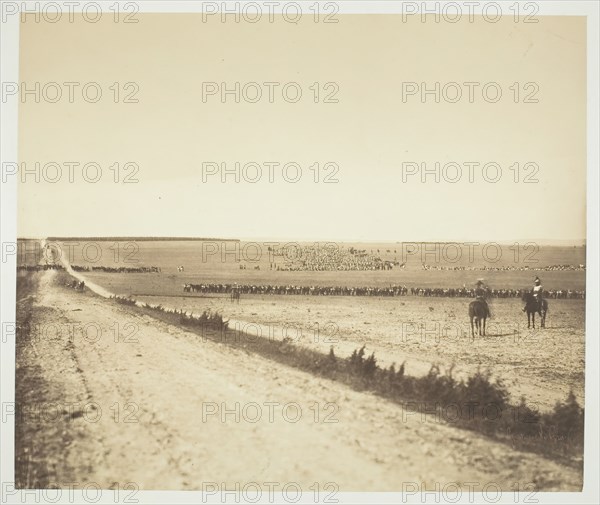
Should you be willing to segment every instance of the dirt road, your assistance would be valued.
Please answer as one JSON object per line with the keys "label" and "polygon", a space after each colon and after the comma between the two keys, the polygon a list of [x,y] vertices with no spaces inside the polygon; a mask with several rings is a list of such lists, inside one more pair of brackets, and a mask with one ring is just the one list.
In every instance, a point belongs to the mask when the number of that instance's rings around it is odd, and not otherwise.
{"label": "dirt road", "polygon": [[469,321],[466,316],[467,301],[463,299],[407,297],[401,300],[383,297],[277,296],[247,295],[238,305],[220,296],[212,297],[183,297],[135,296],[140,301],[179,309],[198,314],[205,310],[217,311],[230,321],[230,327],[251,333],[281,339],[287,334],[295,343],[327,354],[333,345],[336,356],[348,357],[356,349],[366,344],[367,353],[374,352],[380,366],[384,367],[405,362],[407,373],[414,376],[426,375],[433,364],[439,364],[444,371],[453,368],[453,377],[465,380],[479,369],[491,370],[495,379],[500,379],[511,395],[511,401],[517,405],[524,396],[529,405],[541,411],[551,411],[557,402],[565,400],[571,389],[580,403],[584,404],[585,339],[585,303],[580,300],[552,300],[552,317],[546,329],[528,330],[519,300],[499,299],[493,302],[494,318],[488,322],[486,337],[471,337]]}
{"label": "dirt road", "polygon": [[38,330],[17,365],[37,367],[43,387],[30,393],[40,402],[62,402],[62,413],[56,421],[39,418],[35,429],[30,431],[32,457],[50,460],[54,482],[95,482],[105,488],[132,481],[141,489],[206,489],[255,483],[264,491],[274,481],[276,492],[290,482],[309,492],[317,484],[330,491],[394,491],[442,488],[455,482],[464,493],[470,488],[514,490],[515,483],[540,490],[578,490],[581,486],[580,472],[533,454],[517,452],[477,434],[456,429],[430,416],[424,418],[368,393],[355,392],[347,387],[208,340],[102,299],[61,286],[56,271],[42,272],[33,308],[32,324]]}

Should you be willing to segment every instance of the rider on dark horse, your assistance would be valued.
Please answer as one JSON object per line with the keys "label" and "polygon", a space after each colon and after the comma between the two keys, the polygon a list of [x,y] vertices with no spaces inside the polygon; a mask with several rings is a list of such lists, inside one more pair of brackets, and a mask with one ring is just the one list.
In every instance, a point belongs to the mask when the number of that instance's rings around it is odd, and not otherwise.
{"label": "rider on dark horse", "polygon": [[[534,285],[531,291],[536,301],[539,310],[540,312],[542,308],[543,292],[543,287],[541,284],[541,280],[536,276],[534,280]],[[524,306],[523,311],[527,310]]]}
{"label": "rider on dark horse", "polygon": [[483,280],[479,279],[476,284],[475,292],[475,296],[476,300],[480,301],[484,304],[487,309],[488,315],[492,316],[487,302],[488,288],[484,284]]}

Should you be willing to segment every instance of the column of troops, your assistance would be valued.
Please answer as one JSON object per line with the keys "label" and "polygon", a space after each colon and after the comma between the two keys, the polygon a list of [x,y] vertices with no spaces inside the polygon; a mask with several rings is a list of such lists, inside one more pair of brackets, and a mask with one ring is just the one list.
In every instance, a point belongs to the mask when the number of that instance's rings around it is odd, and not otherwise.
{"label": "column of troops", "polygon": [[[387,287],[320,286],[275,285],[263,284],[212,283],[191,284],[183,284],[183,292],[192,293],[215,294],[226,294],[236,292],[243,294],[272,295],[303,295],[326,296],[385,296],[389,297],[409,295],[427,297],[458,297],[471,298],[475,296],[475,290],[470,288],[454,288],[408,287],[404,285],[394,285]],[[551,299],[585,299],[585,290],[560,290],[552,289],[544,291],[544,297]],[[524,294],[530,291],[529,289],[488,289],[488,298],[522,298]]]}

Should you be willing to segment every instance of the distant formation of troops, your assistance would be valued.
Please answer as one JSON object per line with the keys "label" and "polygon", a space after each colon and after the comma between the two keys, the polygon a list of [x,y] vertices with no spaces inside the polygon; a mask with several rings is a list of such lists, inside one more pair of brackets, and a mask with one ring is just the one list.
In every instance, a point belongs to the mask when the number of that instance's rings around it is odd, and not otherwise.
{"label": "distant formation of troops", "polygon": [[[392,285],[388,287],[318,286],[276,285],[266,284],[204,283],[202,284],[184,284],[183,291],[190,293],[206,293],[276,295],[350,296],[368,296],[391,297],[409,295],[427,297],[450,297],[473,298],[476,294],[475,289],[466,287],[454,288],[410,287],[403,285]],[[161,273],[160,267],[152,266],[147,267],[143,266],[134,267],[82,266],[72,265],[73,271],[99,271],[113,273]],[[585,290],[559,289],[543,290],[543,298],[550,299],[585,299]],[[493,289],[487,288],[486,298],[521,298],[530,289]],[[17,266],[17,270],[35,271],[50,270],[65,270],[64,266],[57,264],[21,265]],[[581,264],[577,267],[570,265],[554,265],[531,270],[584,270],[585,266]],[[364,251],[351,250],[353,255],[365,255]],[[369,261],[355,265],[367,266]],[[177,271],[183,271],[182,265]],[[498,267],[499,271],[505,267]]]}
{"label": "distant formation of troops", "polygon": [[[326,296],[372,296],[389,297],[409,295],[427,297],[458,297],[471,298],[475,296],[475,289],[467,288],[424,288],[395,285],[388,287],[362,287],[340,286],[308,286],[255,284],[217,283],[205,283],[201,284],[183,284],[183,292],[192,293],[203,293],[230,294],[235,291],[244,294],[271,295],[303,295]],[[585,290],[552,290],[544,290],[544,298],[559,299],[585,299]],[[529,289],[488,289],[486,298],[521,298]]]}
{"label": "distant formation of troops", "polygon": [[350,248],[304,246],[287,249],[269,249],[270,256],[274,259],[269,265],[271,270],[282,271],[357,271],[380,270],[391,270],[395,264],[400,266],[400,262],[383,260],[378,256],[360,249]]}
{"label": "distant formation of troops", "polygon": [[[161,271],[160,267],[153,266],[147,267],[139,266],[141,267],[130,267],[88,266],[71,265],[71,267],[74,271],[81,272],[101,271],[111,273],[160,273]],[[49,264],[27,265],[17,265],[17,271],[32,271],[55,270],[66,270],[63,265],[56,263],[47,263]]]}
{"label": "distant formation of troops", "polygon": [[72,265],[72,269],[79,272],[84,271],[100,271],[108,273],[160,273],[161,271],[160,267],[153,266],[147,267],[142,266],[136,267],[127,267],[123,266],[119,267],[99,266],[84,266]]}
{"label": "distant formation of troops", "polygon": [[63,266],[59,264],[39,264],[37,265],[18,265],[17,268],[18,271],[33,271],[54,270],[64,270]]}
{"label": "distant formation of troops", "polygon": [[424,270],[451,271],[481,270],[484,271],[578,271],[585,270],[585,265],[582,264],[578,265],[552,265],[541,267],[519,266],[512,265],[496,266],[483,266],[483,267],[467,266],[430,265],[423,263],[421,268]]}
{"label": "distant formation of troops", "polygon": [[[410,288],[411,294],[416,296],[439,297],[476,297],[476,289],[463,287],[461,288]],[[585,290],[573,290],[569,289],[565,290],[549,289],[551,290],[543,290],[543,298],[560,299],[585,299]],[[522,298],[524,294],[530,292],[532,289],[494,289],[486,288],[485,298]]]}

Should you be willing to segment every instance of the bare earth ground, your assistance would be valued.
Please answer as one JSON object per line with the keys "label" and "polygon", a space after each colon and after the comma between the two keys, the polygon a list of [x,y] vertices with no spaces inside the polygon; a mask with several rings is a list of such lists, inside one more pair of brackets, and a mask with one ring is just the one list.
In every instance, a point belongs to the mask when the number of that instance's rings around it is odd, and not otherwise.
{"label": "bare earth ground", "polygon": [[[56,271],[40,273],[40,285],[33,303],[31,324],[39,328],[37,337],[20,352],[19,366],[30,370],[25,377],[39,382],[19,386],[28,393],[26,402],[70,402],[97,406],[74,415],[65,414],[54,420],[41,419],[25,429],[33,459],[43,459],[54,482],[96,482],[104,488],[133,481],[141,489],[203,489],[203,483],[255,483],[279,482],[278,490],[287,482],[297,482],[305,492],[316,483],[334,483],[342,491],[402,491],[405,482],[435,490],[435,484],[477,482],[476,491],[493,481],[506,491],[513,490],[516,482],[542,490],[581,490],[581,472],[533,454],[519,452],[474,433],[462,431],[432,419],[411,415],[403,418],[401,407],[366,393],[358,393],[344,386],[211,341],[203,341],[196,335],[96,297],[79,293],[58,284]],[[235,412],[237,401],[243,414],[237,423],[234,415],[218,416],[223,406]],[[300,406],[302,414],[296,423],[298,408],[289,408],[292,401]],[[203,411],[217,408],[217,415],[203,416]],[[271,419],[267,402],[275,402]],[[56,325],[73,331],[55,331]],[[315,418],[316,404],[319,408],[318,423]]]}
{"label": "bare earth ground", "polygon": [[332,345],[337,356],[348,357],[353,350],[365,345],[368,353],[374,352],[379,363],[384,366],[406,362],[406,372],[412,375],[425,375],[434,363],[446,370],[455,365],[453,372],[457,377],[473,374],[478,368],[491,370],[494,376],[503,380],[516,404],[524,395],[529,405],[544,410],[551,410],[557,401],[563,401],[572,388],[580,404],[584,402],[585,335],[585,302],[581,300],[549,300],[550,308],[545,329],[528,329],[526,315],[521,312],[522,302],[517,299],[494,299],[491,303],[493,317],[488,323],[486,336],[472,338],[466,310],[469,300],[448,298],[398,297],[261,296],[243,295],[240,304],[233,304],[222,295],[211,297],[136,297],[145,302],[183,309],[198,314],[207,309],[218,311],[231,321],[230,326],[252,333],[281,338],[288,336],[301,345],[313,347],[326,354]]}

